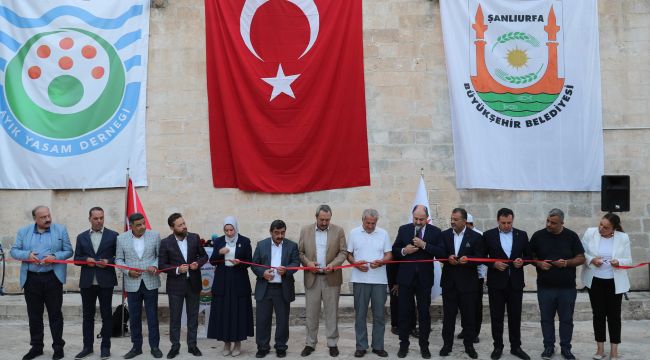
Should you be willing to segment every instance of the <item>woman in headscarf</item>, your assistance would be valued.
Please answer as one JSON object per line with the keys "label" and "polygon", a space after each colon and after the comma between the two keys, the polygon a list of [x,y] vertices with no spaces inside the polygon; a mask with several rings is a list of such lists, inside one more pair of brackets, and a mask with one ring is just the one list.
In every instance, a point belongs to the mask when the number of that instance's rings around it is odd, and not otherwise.
{"label": "woman in headscarf", "polygon": [[252,249],[250,239],[239,234],[238,226],[235,217],[229,216],[224,219],[223,231],[225,236],[219,237],[214,244],[214,250],[209,262],[215,266],[215,271],[212,289],[213,295],[207,337],[219,340],[224,342],[223,355],[238,356],[241,352],[241,341],[254,335],[251,290],[247,269],[250,266],[239,261],[252,262]]}

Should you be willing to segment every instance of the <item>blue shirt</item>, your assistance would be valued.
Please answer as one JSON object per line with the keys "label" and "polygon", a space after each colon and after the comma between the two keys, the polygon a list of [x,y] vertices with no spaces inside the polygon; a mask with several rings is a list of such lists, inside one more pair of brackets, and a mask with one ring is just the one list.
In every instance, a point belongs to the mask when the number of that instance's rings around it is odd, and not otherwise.
{"label": "blue shirt", "polygon": [[[35,253],[38,259],[42,259],[47,256],[53,254],[52,249],[52,241],[50,228],[46,229],[43,233],[39,232],[36,223],[33,230],[34,234],[31,244],[30,243],[31,252]],[[28,271],[35,272],[43,272],[52,271],[53,269],[51,264],[44,265],[40,265],[35,263],[29,263],[28,267]]]}

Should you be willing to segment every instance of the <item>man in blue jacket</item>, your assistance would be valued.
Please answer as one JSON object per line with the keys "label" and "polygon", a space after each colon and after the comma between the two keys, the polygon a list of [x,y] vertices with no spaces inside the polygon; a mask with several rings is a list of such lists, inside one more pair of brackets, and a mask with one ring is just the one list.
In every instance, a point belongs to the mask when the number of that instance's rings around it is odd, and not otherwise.
{"label": "man in blue jacket", "polygon": [[62,307],[63,297],[63,285],[66,281],[66,264],[55,264],[51,260],[64,260],[72,257],[73,253],[66,226],[52,223],[49,207],[39,205],[32,210],[32,216],[35,222],[18,230],[15,243],[12,247],[10,253],[13,258],[22,261],[20,272],[20,284],[24,291],[29,321],[31,350],[23,356],[22,360],[31,360],[43,354],[44,338],[43,311],[47,307],[54,352],[52,359],[56,360],[64,358],[63,321]]}

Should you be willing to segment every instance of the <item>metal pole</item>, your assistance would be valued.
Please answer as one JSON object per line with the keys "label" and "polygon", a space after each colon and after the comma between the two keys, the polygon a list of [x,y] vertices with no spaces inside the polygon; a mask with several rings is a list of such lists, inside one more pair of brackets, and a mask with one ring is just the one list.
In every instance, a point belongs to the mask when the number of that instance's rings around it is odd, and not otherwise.
{"label": "metal pole", "polygon": [[[124,330],[125,312],[125,295],[124,297],[125,291],[124,287],[125,279],[125,275],[122,271],[122,285],[121,300],[122,298],[121,305],[121,321],[120,325],[121,329],[121,337],[125,336]],[[127,168],[126,171],[125,195],[125,205],[124,210],[125,214],[124,218],[126,231],[127,229],[126,222],[127,215],[128,199],[128,194],[129,172],[129,168]]]}

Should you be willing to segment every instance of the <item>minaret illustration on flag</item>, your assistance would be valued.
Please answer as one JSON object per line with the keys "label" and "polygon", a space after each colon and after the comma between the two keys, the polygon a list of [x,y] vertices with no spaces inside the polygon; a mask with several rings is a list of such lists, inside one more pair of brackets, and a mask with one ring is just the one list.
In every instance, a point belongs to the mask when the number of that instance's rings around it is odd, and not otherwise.
{"label": "minaret illustration on flag", "polygon": [[130,230],[130,225],[128,220],[129,216],[135,213],[139,213],[143,215],[145,220],[146,229],[151,230],[150,224],[144,209],[134,186],[130,177],[127,178],[126,194],[125,221],[125,231]]}
{"label": "minaret illustration on flag", "polygon": [[[429,205],[428,195],[426,189],[424,180],[423,175],[421,175],[418,187],[411,207],[409,210],[411,210],[417,205],[423,205],[427,207],[429,214],[427,221],[427,223],[431,223],[431,209]],[[433,262],[434,272],[434,284],[431,291],[431,298],[434,299],[438,297],[442,292],[440,285],[441,273],[441,267],[438,261]],[[412,212],[408,215],[411,222],[413,221]]]}

